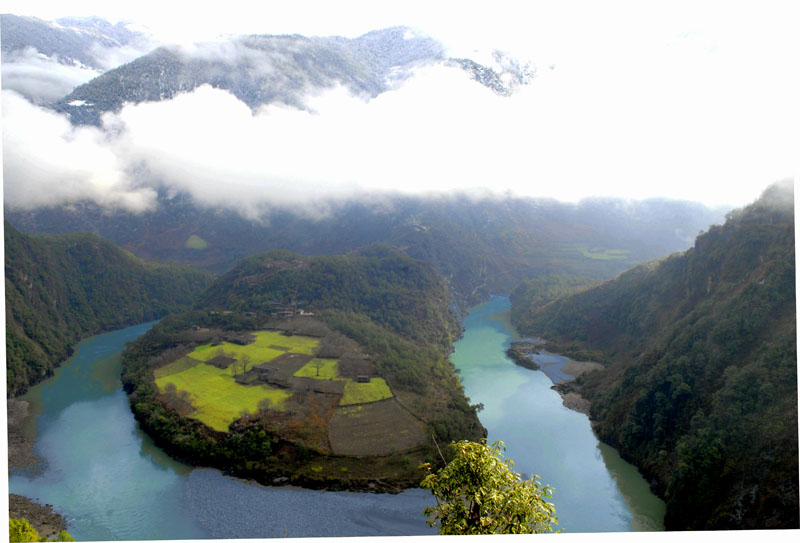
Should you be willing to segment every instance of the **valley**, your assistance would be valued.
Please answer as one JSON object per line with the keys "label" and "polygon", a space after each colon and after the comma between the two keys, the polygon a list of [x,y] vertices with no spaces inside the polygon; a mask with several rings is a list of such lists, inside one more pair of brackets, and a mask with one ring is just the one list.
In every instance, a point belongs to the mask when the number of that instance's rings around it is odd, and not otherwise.
{"label": "valley", "polygon": [[[725,6],[709,17],[677,5],[669,15],[586,4],[577,9],[507,6],[488,9],[399,6],[392,18],[339,6],[226,9],[191,6],[192,24],[134,5],[113,18],[0,14],[7,416],[11,517],[29,517],[40,536],[55,537],[63,527],[78,540],[433,535],[452,512],[458,533],[492,531],[494,510],[480,496],[503,496],[511,531],[544,531],[555,518],[533,521],[533,510],[555,515],[563,532],[771,530],[770,535],[800,529],[793,133],[785,115],[795,102],[782,13]],[[424,491],[426,471],[447,475],[457,442],[502,441],[519,474],[487,479],[502,462],[449,479],[445,495]],[[537,475],[551,504],[506,498],[535,488]],[[747,49],[731,40],[748,29]],[[742,58],[753,84],[742,86]],[[439,517],[424,520],[435,500]]]}

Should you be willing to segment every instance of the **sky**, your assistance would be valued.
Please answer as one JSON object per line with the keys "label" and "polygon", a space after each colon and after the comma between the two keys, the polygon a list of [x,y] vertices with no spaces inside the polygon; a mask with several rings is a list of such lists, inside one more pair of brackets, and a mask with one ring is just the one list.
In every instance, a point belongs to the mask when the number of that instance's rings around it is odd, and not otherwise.
{"label": "sky", "polygon": [[710,205],[741,206],[753,201],[769,183],[794,176],[798,155],[798,38],[792,24],[793,2],[623,1],[481,2],[224,2],[225,11],[196,2],[45,2],[6,0],[3,11],[49,19],[69,15],[94,15],[149,27],[160,41],[185,43],[218,39],[229,34],[254,33],[357,36],[373,29],[406,24],[441,41],[451,55],[483,60],[495,48],[536,65],[534,81],[510,98],[499,97],[448,69],[425,67],[399,89],[365,102],[338,88],[308,99],[315,114],[273,106],[252,113],[227,92],[204,87],[167,103],[127,106],[101,130],[75,130],[61,117],[7,92],[3,96],[5,198],[26,205],[49,205],[86,195],[102,204],[142,210],[153,204],[154,188],[133,176],[134,159],[165,183],[208,204],[220,203],[256,212],[252,202],[265,198],[277,205],[317,207],[318,200],[378,192],[447,193],[458,190],[551,197],[570,202],[591,196],[660,197],[694,200]]}

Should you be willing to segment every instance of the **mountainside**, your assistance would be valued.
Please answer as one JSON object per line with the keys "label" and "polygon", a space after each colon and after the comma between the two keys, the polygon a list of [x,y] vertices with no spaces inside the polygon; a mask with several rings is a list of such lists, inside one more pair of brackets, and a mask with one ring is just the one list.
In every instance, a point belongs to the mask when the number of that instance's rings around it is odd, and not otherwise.
{"label": "mountainside", "polygon": [[[268,483],[289,482],[313,487],[398,489],[417,484],[423,474],[416,468],[421,462],[436,459],[433,437],[442,442],[483,437],[483,429],[447,356],[460,329],[445,282],[428,266],[389,247],[376,245],[345,255],[306,257],[283,251],[252,256],[221,277],[202,295],[193,311],[168,317],[126,349],[123,358],[123,382],[136,417],[161,447],[189,463],[215,466]],[[253,397],[251,404],[233,402]]]}
{"label": "mountainside", "polygon": [[143,261],[95,235],[79,234],[60,236],[23,235],[6,221],[4,227],[6,307],[7,373],[7,395],[13,396],[23,393],[29,386],[52,374],[53,368],[71,353],[74,345],[81,337],[114,328],[158,318],[167,313],[187,309],[195,296],[209,284],[211,278],[207,273],[171,264],[160,264]]}
{"label": "mountainside", "polygon": [[632,203],[619,200],[588,200],[576,205],[544,200],[521,198],[490,199],[386,197],[376,204],[354,201],[332,206],[324,217],[313,217],[275,209],[261,221],[247,219],[233,211],[198,207],[188,197],[176,196],[172,198],[161,197],[157,209],[139,214],[109,211],[92,204],[19,211],[6,209],[6,218],[25,231],[60,233],[78,231],[96,232],[143,258],[177,262],[223,274],[238,260],[256,252],[282,248],[310,256],[345,252],[374,243],[388,243],[430,264],[445,277],[452,290],[467,305],[487,298],[490,293],[508,292],[524,279],[555,273],[567,273],[595,279],[607,279],[644,260],[687,248],[695,233],[722,219],[720,212],[685,202],[652,200]]}
{"label": "mountainside", "polygon": [[798,458],[794,216],[791,182],[772,186],[754,204],[729,214],[727,222],[699,236],[691,250],[655,263],[644,264],[607,283],[539,307],[516,308],[516,321],[524,333],[544,337],[553,349],[603,363],[608,369],[579,377],[574,388],[592,401],[591,415],[598,437],[619,448],[622,455],[640,467],[667,503],[666,529],[798,528]]}
{"label": "mountainside", "polygon": [[18,92],[33,103],[47,105],[57,102],[76,87],[89,81],[109,69],[131,60],[152,49],[153,45],[149,34],[124,23],[113,24],[96,17],[76,17],[62,18],[55,21],[47,21],[32,17],[1,14],[0,19],[0,45],[2,49],[2,89]]}
{"label": "mountainside", "polygon": [[5,61],[15,53],[30,47],[35,48],[38,53],[51,57],[56,57],[60,63],[68,65],[80,65],[98,70],[105,70],[106,66],[100,54],[100,49],[133,45],[144,40],[146,36],[122,23],[113,24],[97,17],[72,17],[62,18],[51,22],[32,17],[3,14],[0,17],[0,45]]}
{"label": "mountainside", "polygon": [[466,59],[446,60],[443,46],[432,38],[414,35],[407,27],[395,27],[370,32],[355,39],[339,37],[308,37],[297,35],[256,35],[236,37],[223,42],[198,44],[190,48],[165,46],[104,74],[74,90],[54,106],[56,110],[67,113],[74,124],[100,124],[101,113],[119,110],[124,103],[165,100],[205,84],[229,91],[253,109],[273,101],[304,109],[306,95],[341,84],[356,95],[371,98],[395,87],[410,76],[413,68],[422,64],[441,63],[466,70],[475,80],[502,95],[510,95],[517,86],[529,83],[534,73],[531,67],[496,53],[496,67],[487,67]]}

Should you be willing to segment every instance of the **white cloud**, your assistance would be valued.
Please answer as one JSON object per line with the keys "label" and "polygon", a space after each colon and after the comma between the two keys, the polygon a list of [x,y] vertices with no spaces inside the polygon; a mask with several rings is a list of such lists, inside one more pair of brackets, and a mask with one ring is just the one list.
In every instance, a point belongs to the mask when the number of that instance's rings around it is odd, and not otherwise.
{"label": "white cloud", "polygon": [[86,82],[99,75],[97,71],[86,67],[61,64],[57,58],[52,58],[40,53],[34,47],[28,47],[23,50],[3,54],[2,71],[2,83],[3,89],[13,90],[32,100],[37,103],[51,103],[61,98],[70,92],[77,86]]}
{"label": "white cloud", "polygon": [[130,62],[152,50],[159,44],[146,38],[143,38],[140,42],[135,45],[130,45],[110,47],[104,47],[95,42],[90,51],[91,55],[104,70],[110,70],[126,63]]}
{"label": "white cloud", "polygon": [[[446,41],[455,54],[471,55],[476,47],[498,47],[537,64],[539,71],[532,85],[510,98],[500,98],[454,69],[426,68],[398,89],[366,102],[339,89],[308,100],[316,114],[272,105],[254,114],[227,92],[207,88],[158,104],[131,105],[105,119],[116,137],[101,144],[120,164],[128,183],[162,183],[192,192],[200,201],[256,210],[265,202],[296,206],[323,199],[377,191],[434,192],[485,186],[500,192],[575,200],[587,196],[666,197],[690,199],[710,204],[741,205],[753,200],[769,182],[793,175],[799,144],[795,129],[798,119],[795,34],[791,31],[783,4],[771,2],[757,5],[704,2],[657,4],[637,2],[459,3],[456,18],[452,6],[408,3],[378,10],[336,9],[348,15],[349,22],[322,8],[317,17],[307,18],[308,9],[276,8],[271,17],[259,19],[246,10],[228,10],[212,29],[223,31],[352,35],[391,24],[409,24]],[[197,12],[198,26],[206,16]]]}
{"label": "white cloud", "polygon": [[142,211],[153,204],[155,196],[153,189],[145,187],[133,187],[131,178],[124,171],[121,162],[108,142],[104,133],[93,127],[73,128],[64,117],[31,104],[15,92],[4,90],[2,94],[3,120],[3,154],[4,200],[7,206],[26,208],[55,205],[90,199],[103,206],[124,208],[135,212]]}

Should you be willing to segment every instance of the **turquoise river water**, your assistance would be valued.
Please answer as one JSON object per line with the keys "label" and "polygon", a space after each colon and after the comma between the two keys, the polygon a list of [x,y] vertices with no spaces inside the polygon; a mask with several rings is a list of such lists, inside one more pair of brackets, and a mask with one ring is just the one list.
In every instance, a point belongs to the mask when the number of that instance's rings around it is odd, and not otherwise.
{"label": "turquoise river water", "polygon": [[[35,387],[23,398],[32,404],[26,432],[35,437],[35,452],[44,462],[34,471],[15,470],[9,477],[9,491],[49,504],[66,517],[70,533],[79,540],[171,539],[419,535],[436,533],[426,525],[422,510],[434,501],[428,493],[417,488],[397,495],[313,491],[286,487],[272,488],[228,477],[215,470],[189,467],[170,459],[137,427],[119,380],[121,349],[152,326],[153,322],[93,337],[80,343],[75,355],[60,367],[53,378]],[[566,532],[623,531],[663,528],[663,504],[652,495],[636,469],[620,459],[614,450],[597,443],[586,416],[564,408],[547,375],[517,367],[503,354],[514,333],[506,322],[508,298],[496,298],[474,309],[465,319],[465,333],[452,356],[471,401],[486,405],[479,417],[489,431],[489,440],[503,439],[517,470],[527,475],[535,473],[556,489],[554,499],[561,527]]]}

